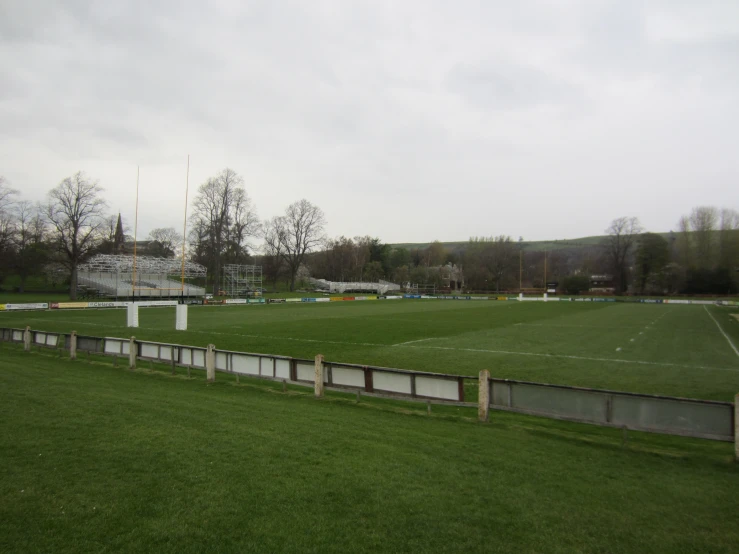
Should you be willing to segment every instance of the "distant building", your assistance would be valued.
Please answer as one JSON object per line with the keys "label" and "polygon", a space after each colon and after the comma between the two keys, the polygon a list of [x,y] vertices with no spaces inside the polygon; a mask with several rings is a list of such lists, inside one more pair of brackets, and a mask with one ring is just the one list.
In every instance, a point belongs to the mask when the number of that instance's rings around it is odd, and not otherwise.
{"label": "distant building", "polygon": [[595,292],[611,294],[616,292],[613,275],[604,274],[600,275],[590,275],[590,285],[589,292]]}
{"label": "distant building", "polygon": [[439,275],[441,282],[441,287],[448,288],[451,290],[461,290],[464,286],[464,275],[461,266],[449,263],[447,265],[439,267]]}
{"label": "distant building", "polygon": [[123,229],[121,214],[119,212],[113,243],[113,254],[123,254],[125,247],[125,235]]}

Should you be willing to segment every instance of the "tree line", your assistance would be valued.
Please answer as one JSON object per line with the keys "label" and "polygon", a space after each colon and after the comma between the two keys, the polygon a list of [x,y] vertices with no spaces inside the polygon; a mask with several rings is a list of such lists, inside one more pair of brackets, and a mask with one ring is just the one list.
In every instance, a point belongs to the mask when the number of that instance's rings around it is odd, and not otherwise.
{"label": "tree line", "polygon": [[[49,190],[44,201],[35,203],[20,198],[20,193],[9,184],[5,178],[0,177],[0,284],[10,275],[18,276],[18,291],[23,293],[28,276],[46,274],[51,285],[57,278],[69,284],[70,298],[76,299],[78,267],[95,254],[131,253],[134,242],[128,227],[119,215],[109,213],[102,186],[81,171]],[[304,199],[289,205],[283,214],[263,223],[259,221],[255,208],[245,189],[243,178],[234,171],[226,168],[200,185],[193,201],[186,245],[188,258],[207,267],[210,276],[209,285],[215,293],[220,287],[222,265],[253,263],[252,241],[262,236],[269,237],[271,263],[281,275],[286,275],[292,289],[295,285],[296,277],[306,255],[324,241],[325,217],[321,209]],[[175,228],[158,228],[151,231],[147,239],[136,244],[138,254],[168,257],[178,256],[184,238]]]}
{"label": "tree line", "polygon": [[[261,264],[265,281],[275,287],[283,283],[290,290],[306,285],[308,276],[335,281],[376,281],[384,279],[400,284],[415,283],[444,288],[495,292],[545,288],[554,281],[562,292],[587,291],[594,275],[599,275],[619,293],[656,294],[681,293],[736,293],[739,264],[739,214],[734,210],[698,206],[678,220],[676,233],[660,234],[646,232],[635,217],[613,219],[602,242],[589,244],[561,243],[534,247],[523,240],[504,235],[472,238],[450,249],[437,240],[422,248],[391,246],[372,236],[327,238],[326,219],[322,210],[303,198],[287,206],[283,214],[261,221],[240,174],[226,167],[200,185],[191,204],[186,239],[175,228],[156,228],[137,244],[139,254],[169,257],[180,256],[184,241],[187,258],[208,267],[209,286],[215,294],[220,288],[224,264]],[[131,253],[133,242],[128,225],[118,215],[109,213],[101,185],[80,171],[49,190],[43,203],[26,200],[0,176],[0,283],[9,275],[16,276],[21,293],[29,276],[46,275],[50,283],[60,279],[69,284],[71,298],[76,296],[78,266],[97,253]]]}

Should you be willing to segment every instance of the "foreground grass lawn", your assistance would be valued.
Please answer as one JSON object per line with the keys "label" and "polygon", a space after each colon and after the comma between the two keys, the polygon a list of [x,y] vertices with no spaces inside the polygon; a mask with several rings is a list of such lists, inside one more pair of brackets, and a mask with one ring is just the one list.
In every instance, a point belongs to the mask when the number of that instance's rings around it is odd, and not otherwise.
{"label": "foreground grass lawn", "polygon": [[493,412],[491,424],[474,423],[474,410],[436,408],[430,417],[423,406],[372,400],[358,404],[339,394],[317,401],[304,389],[281,392],[281,385],[243,380],[239,386],[219,374],[217,384],[208,386],[199,373],[193,380],[145,370],[133,372],[99,363],[71,362],[5,344],[0,351],[0,552],[721,552],[735,552],[739,539],[739,473],[731,444],[631,433],[624,447],[620,431]]}

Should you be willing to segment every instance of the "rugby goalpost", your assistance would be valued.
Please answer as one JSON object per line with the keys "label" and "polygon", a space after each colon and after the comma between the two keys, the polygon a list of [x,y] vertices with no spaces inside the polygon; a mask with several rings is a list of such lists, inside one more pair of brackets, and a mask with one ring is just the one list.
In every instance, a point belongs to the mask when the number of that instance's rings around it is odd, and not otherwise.
{"label": "rugby goalpost", "polygon": [[[132,302],[127,305],[127,327],[138,327],[139,320],[138,313],[139,306],[136,302],[136,291],[149,290],[158,290],[179,291],[180,297],[184,299],[185,283],[185,274],[186,262],[185,258],[186,248],[187,209],[188,207],[190,154],[187,155],[186,184],[183,221],[183,233],[182,238],[180,287],[162,287],[154,289],[150,287],[137,287],[137,241],[138,219],[140,174],[140,166],[137,167],[135,213],[133,258],[132,277]],[[183,303],[177,303],[175,307],[175,330],[186,330],[188,318],[188,305]]]}

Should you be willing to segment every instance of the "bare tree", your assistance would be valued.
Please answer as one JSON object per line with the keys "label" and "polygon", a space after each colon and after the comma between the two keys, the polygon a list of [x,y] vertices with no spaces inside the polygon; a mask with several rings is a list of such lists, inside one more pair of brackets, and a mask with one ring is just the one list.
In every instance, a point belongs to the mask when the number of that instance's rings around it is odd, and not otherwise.
{"label": "bare tree", "polygon": [[290,277],[290,291],[294,290],[296,276],[306,254],[321,244],[324,239],[325,216],[322,210],[305,199],[303,199],[288,206],[284,216],[272,219],[275,229],[281,243],[282,251],[281,255],[285,261]]}
{"label": "bare tree", "polygon": [[217,293],[221,276],[221,267],[225,254],[232,261],[237,262],[246,255],[247,243],[248,238],[257,234],[259,229],[259,223],[255,211],[247,194],[243,187],[243,179],[233,170],[226,168],[214,177],[210,178],[200,186],[194,204],[194,218],[191,226],[202,231],[201,239],[207,243],[207,249],[201,249],[202,253],[207,255],[207,264],[214,278],[214,293]]}
{"label": "bare tree", "polygon": [[5,178],[0,175],[0,253],[5,252],[11,245],[13,237],[15,224],[14,215],[12,208],[15,202],[15,199],[18,194],[17,190],[10,188]]}
{"label": "bare tree", "polygon": [[739,213],[732,209],[721,209],[721,218],[719,242],[719,252],[720,266],[732,270],[739,270],[739,238]]}
{"label": "bare tree", "polygon": [[178,250],[181,246],[183,241],[183,236],[175,229],[170,227],[168,228],[157,228],[152,230],[148,235],[148,239],[155,243],[151,249],[153,255],[165,257],[175,257]]}
{"label": "bare tree", "polygon": [[101,196],[103,190],[96,181],[89,180],[83,172],[79,172],[65,179],[48,193],[48,202],[45,208],[45,214],[50,223],[54,233],[53,240],[61,261],[70,272],[70,298],[75,301],[77,294],[77,267],[96,247],[103,237],[106,202]]}
{"label": "bare tree", "polygon": [[13,240],[15,248],[13,265],[20,279],[19,292],[24,292],[25,283],[29,275],[40,270],[41,266],[48,256],[44,242],[46,231],[46,226],[41,213],[41,207],[24,199],[13,206],[15,229]]}
{"label": "bare tree", "polygon": [[284,229],[281,218],[275,217],[265,223],[263,229],[264,247],[263,245],[264,257],[264,269],[266,278],[275,286],[280,276],[284,264],[283,255],[283,245],[285,240],[282,236]]}
{"label": "bare tree", "polygon": [[696,260],[698,267],[705,268],[711,268],[714,264],[715,252],[714,237],[718,222],[719,216],[719,212],[715,207],[707,206],[701,206],[693,209],[689,218],[690,224],[695,241],[696,251]]}
{"label": "bare tree", "polygon": [[518,265],[517,247],[510,236],[501,235],[496,237],[471,237],[465,255],[465,274],[468,281],[475,288],[488,290],[494,284],[496,291],[500,291],[501,283],[508,282],[517,282],[513,277]]}
{"label": "bare tree", "polygon": [[617,290],[620,292],[625,292],[628,286],[629,258],[637,242],[639,235],[643,230],[637,218],[633,217],[622,217],[614,220],[606,231],[609,235],[605,240],[605,244],[606,256],[614,274]]}

